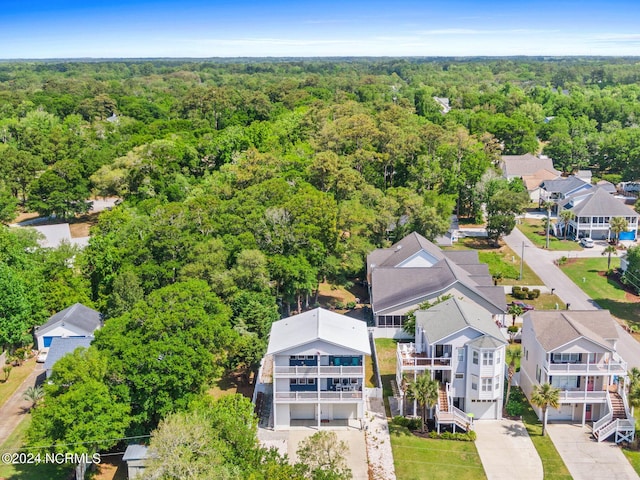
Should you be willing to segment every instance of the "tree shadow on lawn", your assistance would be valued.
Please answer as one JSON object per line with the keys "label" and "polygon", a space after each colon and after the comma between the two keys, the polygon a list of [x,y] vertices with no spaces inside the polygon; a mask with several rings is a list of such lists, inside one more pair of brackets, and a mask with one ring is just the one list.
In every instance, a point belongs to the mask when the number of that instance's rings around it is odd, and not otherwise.
{"label": "tree shadow on lawn", "polygon": [[601,308],[609,310],[613,316],[631,323],[632,324],[639,324],[640,320],[640,303],[625,302],[602,298],[593,299]]}

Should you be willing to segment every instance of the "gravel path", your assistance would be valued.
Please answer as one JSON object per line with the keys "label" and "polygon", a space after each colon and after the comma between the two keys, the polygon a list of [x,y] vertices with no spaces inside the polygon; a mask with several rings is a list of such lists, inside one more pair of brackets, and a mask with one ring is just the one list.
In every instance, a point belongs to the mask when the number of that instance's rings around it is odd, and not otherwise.
{"label": "gravel path", "polygon": [[365,423],[367,454],[369,466],[372,477],[377,480],[396,480],[395,471],[388,425],[382,398],[367,397],[366,402]]}

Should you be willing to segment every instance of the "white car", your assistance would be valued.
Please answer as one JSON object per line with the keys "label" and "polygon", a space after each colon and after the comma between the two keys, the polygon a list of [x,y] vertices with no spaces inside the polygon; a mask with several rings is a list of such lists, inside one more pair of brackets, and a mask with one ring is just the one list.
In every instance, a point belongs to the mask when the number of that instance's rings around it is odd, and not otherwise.
{"label": "white car", "polygon": [[580,239],[580,245],[585,248],[593,248],[594,246],[594,240],[588,237],[585,237]]}
{"label": "white car", "polygon": [[40,363],[44,363],[46,360],[48,353],[48,348],[44,348],[46,349],[41,350],[38,355],[36,359],[36,362]]}

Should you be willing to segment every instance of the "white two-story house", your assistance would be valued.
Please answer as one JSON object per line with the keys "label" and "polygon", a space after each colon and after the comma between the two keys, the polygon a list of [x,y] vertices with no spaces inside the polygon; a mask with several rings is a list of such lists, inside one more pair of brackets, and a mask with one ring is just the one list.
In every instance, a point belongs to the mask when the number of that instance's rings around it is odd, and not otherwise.
{"label": "white two-story house", "polygon": [[[398,343],[396,382],[401,386],[423,374],[427,374],[440,382],[440,393],[436,414],[436,424],[453,424],[466,429],[473,419],[498,419],[502,417],[505,349],[507,343],[489,312],[475,304],[454,297],[425,310],[415,311],[415,343]],[[415,414],[416,405],[405,401],[404,413]]]}
{"label": "white two-story house", "polygon": [[[525,395],[530,399],[535,385],[547,383],[560,389],[560,408],[548,410],[548,419],[578,422],[582,423],[593,422],[594,436],[600,441],[616,433],[615,441],[629,441],[633,438],[635,422],[629,408],[627,396],[627,363],[615,352],[618,336],[614,320],[606,310],[581,311],[528,311],[523,318],[520,383]],[[541,409],[534,407],[540,418]]]}
{"label": "white two-story house", "polygon": [[318,308],[273,323],[266,356],[261,369],[261,382],[270,383],[270,388],[260,388],[268,393],[272,400],[272,426],[276,429],[286,429],[297,426],[325,426],[347,425],[359,426],[364,414],[365,357],[371,354],[368,332],[366,322]]}

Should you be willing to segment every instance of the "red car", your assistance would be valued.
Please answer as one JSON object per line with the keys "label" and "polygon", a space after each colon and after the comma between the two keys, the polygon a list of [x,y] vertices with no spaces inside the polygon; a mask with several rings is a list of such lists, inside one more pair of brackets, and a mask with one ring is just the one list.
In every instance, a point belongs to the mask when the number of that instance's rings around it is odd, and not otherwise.
{"label": "red car", "polygon": [[526,311],[534,310],[534,306],[530,305],[520,301],[514,301],[509,305],[521,307],[520,308],[523,310]]}

